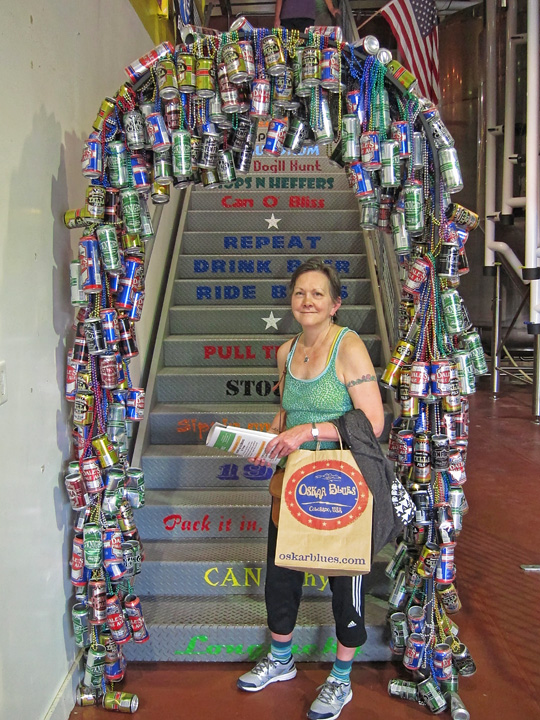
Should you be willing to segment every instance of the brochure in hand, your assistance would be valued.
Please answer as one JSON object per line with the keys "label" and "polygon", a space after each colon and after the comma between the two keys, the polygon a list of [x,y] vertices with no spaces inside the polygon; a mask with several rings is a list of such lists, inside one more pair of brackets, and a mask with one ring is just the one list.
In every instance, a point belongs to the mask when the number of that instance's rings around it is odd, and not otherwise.
{"label": "brochure in hand", "polygon": [[216,421],[211,427],[208,433],[206,441],[206,445],[248,458],[254,457],[259,458],[276,465],[280,458],[270,458],[266,456],[265,450],[269,441],[275,438],[275,434],[238,427],[232,426],[226,426]]}

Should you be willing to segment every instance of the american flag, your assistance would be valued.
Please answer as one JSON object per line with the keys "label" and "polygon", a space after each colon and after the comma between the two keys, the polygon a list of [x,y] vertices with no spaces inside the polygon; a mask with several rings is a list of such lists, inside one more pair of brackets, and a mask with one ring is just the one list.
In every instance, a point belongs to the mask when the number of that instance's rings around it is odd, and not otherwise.
{"label": "american flag", "polygon": [[420,93],[426,97],[437,103],[440,97],[439,76],[437,11],[435,0],[392,0],[381,9],[381,13],[389,23],[394,34],[405,66],[410,70],[417,79]]}

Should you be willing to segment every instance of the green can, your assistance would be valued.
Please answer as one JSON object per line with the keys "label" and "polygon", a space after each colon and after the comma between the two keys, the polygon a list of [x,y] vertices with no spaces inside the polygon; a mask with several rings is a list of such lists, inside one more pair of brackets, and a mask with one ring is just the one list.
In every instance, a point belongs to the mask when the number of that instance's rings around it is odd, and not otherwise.
{"label": "green can", "polygon": [[381,165],[381,185],[387,188],[398,187],[401,181],[400,172],[399,146],[396,140],[390,139],[380,141]]}
{"label": "green can", "polygon": [[358,159],[360,155],[359,136],[359,129],[358,116],[354,114],[346,114],[342,116],[341,135],[341,160],[345,163],[349,163]]}
{"label": "green can", "polygon": [[144,197],[140,196],[139,200],[141,209],[141,219],[142,229],[140,233],[140,237],[142,242],[146,242],[154,237],[154,231],[152,221],[146,200]]}
{"label": "green can", "polygon": [[72,609],[72,620],[75,642],[78,647],[88,647],[90,644],[88,614],[88,609],[86,605],[82,603],[76,603]]}
{"label": "green can", "polygon": [[194,93],[196,86],[196,72],[195,74],[196,59],[194,55],[187,53],[179,53],[177,57],[177,81],[179,91],[185,93]]}
{"label": "green can", "polygon": [[460,192],[463,188],[463,181],[458,158],[456,149],[452,146],[438,149],[438,153],[441,175],[448,193],[455,193]]}
{"label": "green can", "polygon": [[117,237],[116,228],[112,225],[102,225],[96,230],[103,267],[107,272],[119,272],[122,268],[119,246]]}
{"label": "green can", "polygon": [[446,679],[441,679],[440,682],[441,691],[445,694],[451,692],[458,692],[459,682],[459,675],[458,671],[454,665],[452,665],[452,673],[450,677]]}
{"label": "green can", "polygon": [[188,131],[180,130],[175,130],[171,133],[172,153],[172,171],[174,176],[181,177],[191,176],[192,172],[191,143],[191,136]]}
{"label": "green can", "polygon": [[138,234],[142,229],[140,205],[138,191],[131,189],[125,189],[120,194],[123,217],[123,221],[127,232],[131,234]]}
{"label": "green can", "polygon": [[460,297],[458,291],[453,288],[448,288],[441,293],[441,300],[444,320],[447,331],[451,335],[461,334],[464,330],[464,325]]}
{"label": "green can", "polygon": [[102,561],[102,556],[103,546],[101,529],[99,525],[94,523],[88,523],[84,526],[83,533],[84,565],[88,568],[92,570],[100,568]]}
{"label": "green can", "polygon": [[230,183],[236,181],[236,174],[232,149],[220,150],[218,152],[217,171],[219,179],[221,183]]}
{"label": "green can", "polygon": [[166,57],[157,64],[157,78],[160,97],[165,100],[177,98],[179,95],[176,67],[173,60]]}
{"label": "green can", "polygon": [[318,86],[320,83],[320,66],[321,54],[319,49],[315,47],[305,47],[302,57],[302,83],[306,86],[310,88]]}
{"label": "green can", "polygon": [[106,648],[102,645],[98,644],[94,647],[90,647],[88,651],[84,676],[83,683],[87,688],[97,688],[101,687],[104,672],[106,655]]}
{"label": "green can", "polygon": [[404,191],[405,219],[406,227],[411,236],[419,236],[423,234],[425,222],[424,215],[424,207],[423,188],[420,180],[409,180],[404,184],[403,193]]}
{"label": "green can", "polygon": [[445,698],[435,680],[430,676],[418,684],[418,694],[420,698],[433,714],[438,714],[447,708],[447,704]]}
{"label": "green can", "polygon": [[138,507],[143,507],[145,503],[145,489],[144,472],[141,468],[131,467],[126,470],[126,485],[137,488],[139,499],[139,503]]}
{"label": "green can", "polygon": [[102,704],[105,709],[125,713],[134,713],[138,708],[139,701],[137,695],[124,692],[108,691],[103,696]]}
{"label": "green can", "polygon": [[388,684],[388,694],[392,697],[396,697],[417,702],[418,700],[418,694],[417,685],[415,682],[398,679],[391,679]]}
{"label": "green can", "polygon": [[472,362],[475,375],[482,375],[488,373],[488,367],[485,358],[484,352],[479,334],[476,330],[462,334],[461,339],[465,349],[469,352]]}
{"label": "green can", "polygon": [[391,60],[386,67],[386,74],[392,76],[399,81],[401,85],[407,89],[412,89],[417,83],[417,81],[413,74],[409,71],[400,63],[396,60]]}
{"label": "green can", "polygon": [[107,147],[109,152],[107,164],[108,164],[109,178],[111,185],[115,188],[122,188],[128,186],[129,182],[128,157],[125,144],[119,140],[108,143]]}
{"label": "green can", "polygon": [[454,359],[457,365],[460,390],[461,395],[467,395],[472,394],[476,391],[474,369],[471,357],[469,352],[465,350],[454,351]]}
{"label": "green can", "polygon": [[264,36],[261,42],[261,47],[266,69],[269,75],[276,76],[283,74],[286,68],[286,65],[283,48],[280,40],[278,36],[271,34]]}
{"label": "green can", "polygon": [[172,157],[170,147],[162,151],[154,152],[153,169],[154,177],[154,181],[161,184],[166,185],[170,184],[172,181],[173,172]]}
{"label": "green can", "polygon": [[196,97],[202,99],[215,97],[215,80],[213,62],[212,58],[201,57],[203,58],[197,58],[196,71]]}

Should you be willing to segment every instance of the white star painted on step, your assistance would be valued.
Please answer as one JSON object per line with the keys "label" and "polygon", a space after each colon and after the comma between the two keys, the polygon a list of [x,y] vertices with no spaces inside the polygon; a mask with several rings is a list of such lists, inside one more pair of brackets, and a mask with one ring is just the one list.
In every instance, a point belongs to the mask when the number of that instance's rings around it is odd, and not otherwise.
{"label": "white star painted on step", "polygon": [[270,218],[266,218],[265,220],[268,224],[268,228],[266,229],[269,229],[273,227],[277,229],[279,229],[278,224],[281,220],[280,218],[276,218],[273,212]]}
{"label": "white star painted on step", "polygon": [[276,317],[274,316],[273,311],[271,311],[268,317],[263,317],[262,320],[266,322],[266,325],[265,330],[270,329],[268,328],[273,328],[277,330],[278,328],[277,323],[283,318]]}

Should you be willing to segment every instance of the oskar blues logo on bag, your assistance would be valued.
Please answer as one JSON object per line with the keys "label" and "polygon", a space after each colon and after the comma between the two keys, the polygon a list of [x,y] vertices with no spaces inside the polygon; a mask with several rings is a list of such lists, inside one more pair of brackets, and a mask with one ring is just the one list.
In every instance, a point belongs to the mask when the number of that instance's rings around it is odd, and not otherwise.
{"label": "oskar blues logo on bag", "polygon": [[286,492],[286,501],[291,514],[303,525],[323,530],[334,530],[347,525],[358,519],[366,509],[369,493],[368,487],[359,471],[348,464],[339,460],[323,460],[304,466],[292,474],[287,483]]}

